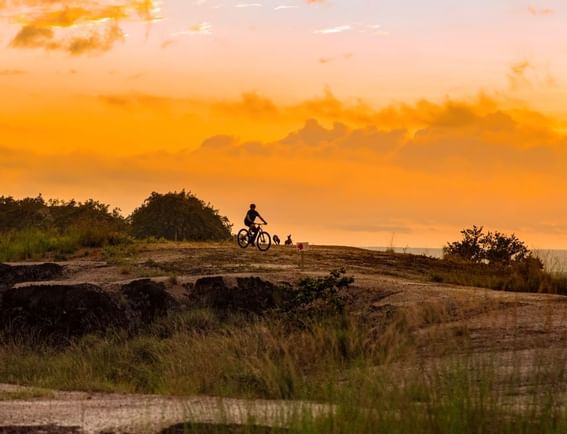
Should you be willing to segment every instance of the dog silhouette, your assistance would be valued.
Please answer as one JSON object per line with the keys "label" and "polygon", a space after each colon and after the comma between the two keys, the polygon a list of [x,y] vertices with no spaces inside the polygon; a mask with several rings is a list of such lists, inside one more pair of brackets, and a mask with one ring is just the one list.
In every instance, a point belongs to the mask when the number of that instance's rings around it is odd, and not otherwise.
{"label": "dog silhouette", "polygon": [[280,239],[278,235],[274,235],[273,237],[273,241],[275,245],[280,245],[281,240]]}
{"label": "dog silhouette", "polygon": [[292,240],[291,235],[288,235],[287,240],[286,238],[285,245],[287,246],[291,246],[293,245],[293,241]]}

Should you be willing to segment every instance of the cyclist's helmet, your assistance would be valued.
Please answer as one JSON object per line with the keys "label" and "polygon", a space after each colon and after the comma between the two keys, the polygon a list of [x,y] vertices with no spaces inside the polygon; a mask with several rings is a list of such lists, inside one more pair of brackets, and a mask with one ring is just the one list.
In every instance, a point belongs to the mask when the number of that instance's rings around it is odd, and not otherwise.
{"label": "cyclist's helmet", "polygon": [[253,202],[251,205],[250,203],[250,208],[253,209],[257,208],[256,207],[256,206]]}

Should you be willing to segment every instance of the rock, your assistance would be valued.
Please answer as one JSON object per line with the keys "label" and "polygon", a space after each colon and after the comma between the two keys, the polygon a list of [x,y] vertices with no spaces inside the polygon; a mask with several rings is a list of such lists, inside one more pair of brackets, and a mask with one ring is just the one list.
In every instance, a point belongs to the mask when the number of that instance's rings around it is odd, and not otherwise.
{"label": "rock", "polygon": [[61,277],[63,273],[63,267],[60,265],[52,263],[33,264],[13,265],[4,264],[0,263],[0,286],[12,286],[18,283],[29,282],[46,281],[55,279]]}
{"label": "rock", "polygon": [[222,433],[225,434],[287,434],[290,429],[285,428],[256,425],[217,424],[211,423],[200,423],[188,422],[186,423],[176,424],[159,432],[159,434],[183,434],[187,433],[200,434]]}
{"label": "rock", "polygon": [[81,336],[90,333],[103,331],[113,327],[127,327],[127,319],[125,310],[107,293],[97,286],[90,284],[58,285],[35,285],[31,284],[5,290],[2,296],[2,302],[0,306],[0,325],[5,329],[13,332],[32,331],[43,337],[57,339]]}
{"label": "rock", "polygon": [[281,288],[268,281],[263,280],[257,277],[227,278],[219,276],[217,277],[207,277],[199,279],[195,282],[193,288],[189,289],[189,299],[192,304],[197,306],[210,308],[221,311],[238,311],[259,314],[278,307],[282,305],[282,300],[283,292]]}
{"label": "rock", "polygon": [[165,315],[171,310],[177,307],[178,303],[166,290],[164,283],[160,282],[156,282],[149,279],[136,280],[122,287],[122,291],[127,301],[129,308],[143,324],[149,324],[157,318]]}

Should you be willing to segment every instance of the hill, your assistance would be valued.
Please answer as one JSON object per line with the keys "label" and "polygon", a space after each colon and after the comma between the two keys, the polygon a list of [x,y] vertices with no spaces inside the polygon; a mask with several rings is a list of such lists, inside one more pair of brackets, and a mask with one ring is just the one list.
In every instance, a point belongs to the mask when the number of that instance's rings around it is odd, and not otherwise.
{"label": "hill", "polygon": [[[50,332],[66,338],[38,344],[38,333],[31,344],[5,327],[0,355],[0,382],[69,390],[197,395],[327,402],[354,413],[330,415],[335,424],[380,423],[385,427],[403,426],[394,416],[404,407],[410,422],[424,433],[437,426],[436,432],[451,432],[453,424],[463,424],[462,432],[484,432],[489,425],[505,431],[547,432],[544,425],[549,420],[562,423],[561,407],[567,383],[562,363],[567,345],[567,298],[556,295],[504,292],[438,282],[438,276],[455,272],[455,265],[423,256],[386,253],[346,247],[312,246],[306,253],[304,269],[299,269],[299,255],[295,248],[274,248],[265,254],[226,243],[163,243],[140,243],[90,251],[88,256],[52,265],[10,264],[0,270],[0,281],[4,282],[2,310],[6,316],[7,299],[16,304],[16,294],[60,296],[67,316],[57,318],[60,324],[73,314],[72,304],[89,299],[107,302],[97,323],[77,317],[86,330],[55,328]],[[343,267],[355,282],[342,284],[328,273]],[[323,421],[308,432],[327,432]],[[14,407],[0,402],[0,416]],[[356,432],[391,432],[357,428]],[[360,410],[371,405],[376,414]],[[341,299],[344,311],[332,303]],[[25,424],[27,415],[23,417],[13,423]],[[85,294],[73,303],[74,294]]]}

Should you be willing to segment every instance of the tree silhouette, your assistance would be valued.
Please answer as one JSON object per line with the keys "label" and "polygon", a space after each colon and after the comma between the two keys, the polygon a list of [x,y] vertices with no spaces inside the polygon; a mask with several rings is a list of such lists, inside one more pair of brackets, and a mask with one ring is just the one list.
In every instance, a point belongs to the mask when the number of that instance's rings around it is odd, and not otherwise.
{"label": "tree silhouette", "polygon": [[195,196],[182,190],[181,192],[170,192],[166,194],[161,194],[154,192],[145,200],[143,204],[132,213],[130,219],[134,236],[141,238],[153,237],[179,241],[185,240],[196,241],[216,241],[229,239],[231,235],[231,226],[227,218],[219,215],[218,211]]}
{"label": "tree silhouette", "polygon": [[472,226],[472,228],[461,231],[463,238],[459,241],[449,243],[444,248],[444,254],[446,258],[454,258],[468,262],[479,263],[486,263],[494,265],[508,266],[513,263],[517,263],[529,261],[540,264],[540,269],[543,265],[540,260],[534,257],[524,242],[518,239],[515,234],[509,235],[505,234],[498,231],[485,233],[483,227]]}
{"label": "tree silhouette", "polygon": [[53,229],[64,231],[74,226],[89,226],[94,228],[103,226],[109,230],[120,231],[126,230],[127,226],[125,219],[120,216],[118,209],[110,210],[109,205],[90,199],[84,202],[52,200],[46,202],[40,194],[36,197],[17,200],[11,197],[0,197],[0,232],[4,232],[28,228]]}

